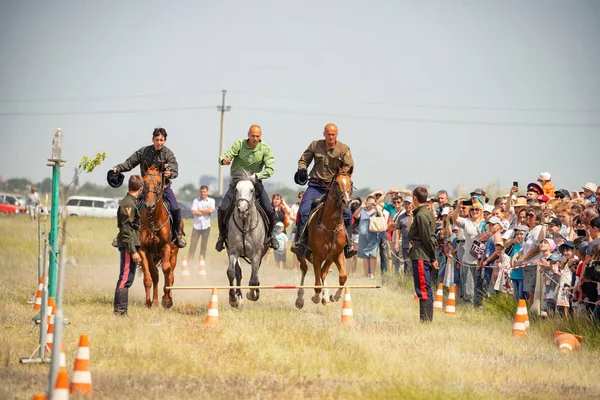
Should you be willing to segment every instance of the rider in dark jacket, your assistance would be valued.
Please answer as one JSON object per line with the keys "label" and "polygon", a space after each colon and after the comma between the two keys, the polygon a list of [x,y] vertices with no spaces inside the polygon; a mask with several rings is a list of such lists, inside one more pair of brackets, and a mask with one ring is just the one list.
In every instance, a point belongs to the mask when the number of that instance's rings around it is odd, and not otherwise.
{"label": "rider in dark jacket", "polygon": [[186,243],[182,235],[181,222],[181,209],[171,188],[171,179],[175,179],[178,175],[178,164],[174,154],[171,150],[164,145],[167,139],[167,131],[163,128],[156,128],[153,133],[153,145],[143,147],[135,152],[124,162],[114,167],[113,171],[117,173],[129,171],[139,165],[142,177],[146,175],[148,167],[152,165],[160,166],[162,163],[164,170],[163,174],[165,178],[164,196],[168,200],[173,218],[173,230],[176,245],[180,248],[186,247]]}

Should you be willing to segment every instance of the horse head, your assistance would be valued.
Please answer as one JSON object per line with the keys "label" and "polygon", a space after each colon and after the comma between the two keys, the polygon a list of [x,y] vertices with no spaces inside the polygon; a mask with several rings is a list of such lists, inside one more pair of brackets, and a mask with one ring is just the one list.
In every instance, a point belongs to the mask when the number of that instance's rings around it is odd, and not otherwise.
{"label": "horse head", "polygon": [[251,206],[254,201],[255,195],[254,182],[250,179],[242,179],[237,182],[236,187],[236,207],[239,217],[243,220],[247,219],[250,214]]}
{"label": "horse head", "polygon": [[343,206],[343,208],[348,209],[350,206],[352,200],[351,198],[353,190],[353,184],[351,178],[353,167],[350,167],[349,171],[344,171],[340,168],[337,173],[334,177],[331,184],[330,189],[331,195],[335,200],[337,204]]}
{"label": "horse head", "polygon": [[162,175],[160,168],[160,166],[152,165],[147,168],[146,173],[143,179],[144,183],[143,190],[144,203],[145,207],[150,209],[154,209],[156,205],[162,197],[164,186]]}

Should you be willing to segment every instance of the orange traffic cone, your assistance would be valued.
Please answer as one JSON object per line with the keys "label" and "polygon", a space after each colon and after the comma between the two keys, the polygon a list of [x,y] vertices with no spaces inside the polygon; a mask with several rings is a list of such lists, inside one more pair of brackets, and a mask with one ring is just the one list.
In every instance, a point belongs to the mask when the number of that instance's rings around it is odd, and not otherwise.
{"label": "orange traffic cone", "polygon": [[34,400],[47,400],[47,398],[45,394],[43,393],[36,393],[38,394],[34,394],[32,398]]}
{"label": "orange traffic cone", "polygon": [[36,293],[35,300],[33,308],[34,311],[40,311],[42,302],[42,294],[44,283],[44,276],[41,276]]}
{"label": "orange traffic cone", "polygon": [[187,260],[185,256],[184,255],[182,261],[182,265],[181,276],[182,280],[186,281],[190,279],[190,273],[188,268],[188,264]]}
{"label": "orange traffic cone", "polygon": [[434,311],[443,311],[443,283],[439,283],[438,286],[434,299],[433,307]]}
{"label": "orange traffic cone", "polygon": [[56,380],[52,397],[52,400],[65,400],[69,398],[69,385],[67,372],[66,368],[64,369],[61,368],[58,372]]}
{"label": "orange traffic cone", "polygon": [[556,331],[554,340],[556,344],[561,352],[569,352],[574,350],[576,351],[580,349],[583,339],[581,336],[567,333],[559,331]]}
{"label": "orange traffic cone", "polygon": [[413,300],[416,301],[420,300],[419,299],[419,298],[415,292]]}
{"label": "orange traffic cone", "polygon": [[48,325],[47,326],[46,339],[47,353],[50,354],[53,347],[54,330],[54,326],[55,316],[56,309],[53,297],[48,297],[48,304],[47,311],[48,315],[47,320]]}
{"label": "orange traffic cone", "polygon": [[207,276],[206,270],[205,267],[205,262],[202,256],[200,256],[199,267],[199,272],[200,280],[206,280]]}
{"label": "orange traffic cone", "polygon": [[218,321],[219,317],[218,310],[218,292],[216,288],[213,288],[209,305],[208,312],[205,322],[206,325],[215,325]]}
{"label": "orange traffic cone", "polygon": [[90,364],[90,354],[88,342],[88,336],[84,334],[80,335],[79,345],[73,370],[73,375],[70,387],[70,393],[78,392],[83,394],[90,395],[92,394],[92,386]]}
{"label": "orange traffic cone", "polygon": [[61,341],[61,351],[59,357],[59,366],[60,370],[65,370],[63,371],[67,372],[66,365],[66,356],[64,350],[64,342]]}
{"label": "orange traffic cone", "polygon": [[526,336],[526,324],[525,324],[527,317],[527,308],[525,300],[521,299],[518,302],[518,306],[513,326],[512,335],[515,336]]}
{"label": "orange traffic cone", "polygon": [[341,319],[342,323],[348,326],[354,326],[355,322],[353,314],[351,298],[349,288],[345,286],[344,291],[344,296],[342,308],[342,312]]}
{"label": "orange traffic cone", "polygon": [[455,285],[451,285],[449,291],[449,295],[446,302],[446,306],[444,312],[446,314],[451,315],[455,315],[456,313],[456,308],[455,289]]}

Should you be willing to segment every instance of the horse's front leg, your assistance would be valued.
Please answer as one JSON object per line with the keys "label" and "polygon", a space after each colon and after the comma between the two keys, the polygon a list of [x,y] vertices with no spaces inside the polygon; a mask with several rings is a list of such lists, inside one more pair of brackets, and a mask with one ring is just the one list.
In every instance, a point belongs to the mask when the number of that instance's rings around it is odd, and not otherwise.
{"label": "horse's front leg", "polygon": [[[323,265],[320,272],[321,274],[321,281],[324,286],[327,286],[327,275],[331,266],[333,262],[332,260],[326,260]],[[329,293],[327,288],[325,288],[324,290],[323,288],[323,293],[321,301],[322,304],[325,305],[330,301],[329,297]]]}
{"label": "horse's front leg", "polygon": [[145,292],[146,300],[146,304],[148,308],[151,308],[152,304],[150,295],[150,291],[152,286],[152,279],[149,268],[149,260],[146,251],[140,249],[139,253],[140,255],[143,274],[143,280]]}
{"label": "horse's front leg", "polygon": [[[229,256],[229,260],[227,272],[227,276],[229,281],[230,288],[229,293],[229,302],[230,306],[234,307],[238,307],[239,305],[238,297],[236,296],[236,292],[234,288],[234,281],[236,277],[236,272],[237,256],[230,254]],[[239,280],[237,284],[239,287]]]}
{"label": "horse's front leg", "polygon": [[[260,284],[258,276],[258,272],[260,268],[261,260],[261,254],[257,253],[251,259],[251,270],[252,268],[251,276],[249,282],[249,286],[260,286]],[[258,301],[260,294],[260,289],[252,289],[247,292],[247,298],[252,301]]]}
{"label": "horse's front leg", "polygon": [[[148,258],[148,267],[150,274],[151,278],[152,292],[153,290],[152,296],[152,300],[149,307],[158,307],[158,286],[159,278],[158,271],[155,259],[151,253]],[[148,304],[150,295],[148,294],[147,304]]]}
{"label": "horse's front leg", "polygon": [[[336,266],[338,267],[339,273],[339,285],[344,286],[347,280],[347,274],[345,268],[345,260],[343,252],[342,252],[335,261]],[[335,294],[330,297],[331,302],[336,302],[340,300],[342,293],[342,288],[338,288]]]}
{"label": "horse's front leg", "polygon": [[[303,286],[305,281],[305,277],[307,273],[308,267],[306,259],[303,257],[298,257],[298,260],[300,265],[301,275],[300,286]],[[304,290],[305,289],[302,288],[298,289],[297,298],[295,304],[298,309],[302,309],[304,305],[304,300],[303,298],[304,294]]]}
{"label": "horse's front leg", "polygon": [[[171,290],[166,288],[172,286],[174,282],[174,271],[177,261],[178,248],[174,246],[165,246],[169,248],[168,259],[169,263],[165,264],[164,260],[165,254],[165,250],[163,250],[163,259],[162,268],[164,276],[164,282],[162,302],[162,306],[167,309],[172,307],[173,303],[172,298],[172,294]],[[168,268],[164,266],[168,265]]]}
{"label": "horse's front leg", "polygon": [[[316,252],[313,255],[313,268],[315,277],[315,281],[314,286],[322,286],[321,273],[321,266],[324,260],[323,260],[321,255]],[[321,294],[322,288],[314,288],[315,293],[311,299],[317,305],[321,300]]]}

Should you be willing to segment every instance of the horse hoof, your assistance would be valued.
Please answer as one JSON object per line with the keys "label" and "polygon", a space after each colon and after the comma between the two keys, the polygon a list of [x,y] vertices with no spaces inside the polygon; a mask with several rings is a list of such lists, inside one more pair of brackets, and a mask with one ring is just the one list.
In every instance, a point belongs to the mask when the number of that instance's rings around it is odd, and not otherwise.
{"label": "horse hoof", "polygon": [[239,304],[238,298],[235,296],[233,297],[229,297],[229,302],[230,306],[234,308],[238,308]]}
{"label": "horse hoof", "polygon": [[312,301],[316,304],[319,304],[320,300],[320,296],[319,295],[315,295],[311,297]]}
{"label": "horse hoof", "polygon": [[321,304],[325,306],[326,305],[329,303],[326,298],[327,297],[323,297],[321,300]]}
{"label": "horse hoof", "polygon": [[301,309],[303,308],[304,304],[304,300],[300,298],[297,298],[295,304],[296,308]]}
{"label": "horse hoof", "polygon": [[152,303],[151,301],[147,301],[146,304],[147,308],[152,308]]}
{"label": "horse hoof", "polygon": [[169,309],[170,308],[173,306],[173,303],[172,299],[167,300],[169,301],[164,301],[163,299],[162,304],[163,308]]}
{"label": "horse hoof", "polygon": [[246,296],[248,300],[252,301],[256,301],[258,299],[254,297],[253,292],[252,290],[251,290],[247,292]]}
{"label": "horse hoof", "polygon": [[330,295],[330,302],[335,302],[338,300],[336,299],[335,299],[334,295]]}

